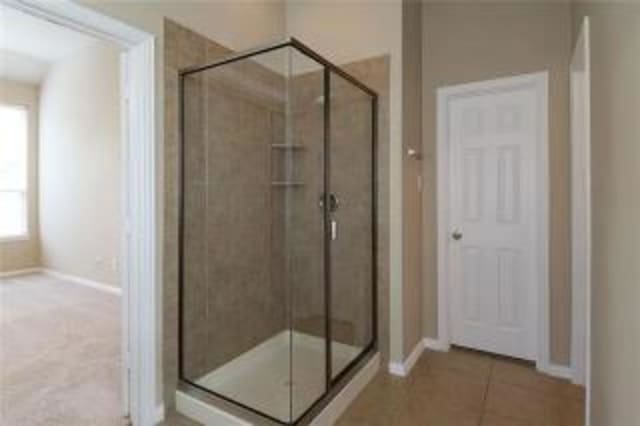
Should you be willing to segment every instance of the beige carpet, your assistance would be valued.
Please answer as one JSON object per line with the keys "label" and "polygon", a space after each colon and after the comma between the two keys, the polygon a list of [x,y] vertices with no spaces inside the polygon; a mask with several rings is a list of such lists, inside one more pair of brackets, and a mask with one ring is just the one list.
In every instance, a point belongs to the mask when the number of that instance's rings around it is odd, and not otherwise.
{"label": "beige carpet", "polygon": [[109,426],[122,424],[121,413],[120,362],[120,297],[93,289],[36,274],[7,279],[0,279],[0,424],[4,426],[60,425],[71,426],[82,425]]}

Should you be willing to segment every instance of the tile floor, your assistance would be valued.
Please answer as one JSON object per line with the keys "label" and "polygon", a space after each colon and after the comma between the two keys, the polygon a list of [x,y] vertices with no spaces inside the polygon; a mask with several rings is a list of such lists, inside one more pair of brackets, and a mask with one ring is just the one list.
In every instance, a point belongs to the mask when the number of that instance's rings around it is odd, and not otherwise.
{"label": "tile floor", "polygon": [[410,426],[584,426],[584,389],[568,382],[540,374],[530,364],[467,350],[455,349],[448,353],[425,352],[414,367],[409,377],[401,379],[380,372],[337,422],[339,426],[381,425]]}
{"label": "tile floor", "polygon": [[[398,378],[383,372],[379,373],[352,404],[338,421],[337,426],[584,426],[584,388],[539,373],[528,363],[461,349],[454,349],[448,353],[425,351],[407,378]],[[165,426],[190,426],[198,424],[174,413],[165,422]]]}
{"label": "tile floor", "polygon": [[0,279],[0,426],[113,426],[122,424],[121,409],[120,297],[39,274],[34,274],[8,279]]}

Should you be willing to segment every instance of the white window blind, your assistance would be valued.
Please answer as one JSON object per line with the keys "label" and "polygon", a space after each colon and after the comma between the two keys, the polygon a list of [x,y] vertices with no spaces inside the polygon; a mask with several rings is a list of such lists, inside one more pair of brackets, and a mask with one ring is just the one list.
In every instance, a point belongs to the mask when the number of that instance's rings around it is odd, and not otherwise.
{"label": "white window blind", "polygon": [[28,236],[27,215],[28,133],[28,111],[26,107],[15,105],[0,104],[0,239],[22,238]]}

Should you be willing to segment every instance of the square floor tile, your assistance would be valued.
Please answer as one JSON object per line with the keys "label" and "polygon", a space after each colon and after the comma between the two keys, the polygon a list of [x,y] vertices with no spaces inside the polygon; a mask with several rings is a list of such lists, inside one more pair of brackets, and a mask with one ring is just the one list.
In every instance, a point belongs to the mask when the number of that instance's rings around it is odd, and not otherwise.
{"label": "square floor tile", "polygon": [[559,394],[564,381],[545,375],[537,371],[534,365],[530,363],[516,360],[501,359],[495,360],[491,374],[491,381],[502,383],[521,386],[549,394]]}
{"label": "square floor tile", "polygon": [[480,352],[457,348],[453,348],[448,352],[426,351],[423,356],[428,366],[434,369],[439,369],[456,370],[464,373],[482,378],[488,378],[491,371],[493,361],[491,356]]}
{"label": "square floor tile", "polygon": [[422,399],[450,409],[461,409],[480,412],[483,407],[488,383],[488,379],[468,374],[459,370],[439,369],[431,369],[418,379],[412,381],[409,388],[410,398],[419,400]]}
{"label": "square floor tile", "polygon": [[530,422],[532,426],[557,426],[559,422],[558,412],[559,401],[540,392],[519,386],[505,384],[492,382],[489,386],[485,410],[485,412]]}

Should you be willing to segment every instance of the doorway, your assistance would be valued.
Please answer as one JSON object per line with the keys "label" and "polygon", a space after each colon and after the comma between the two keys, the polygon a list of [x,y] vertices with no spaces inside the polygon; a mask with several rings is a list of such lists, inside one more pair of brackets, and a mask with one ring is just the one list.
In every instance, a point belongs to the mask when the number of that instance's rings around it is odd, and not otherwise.
{"label": "doorway", "polygon": [[121,104],[123,110],[121,131],[123,140],[121,189],[123,194],[121,217],[124,225],[121,237],[121,257],[120,274],[122,286],[122,316],[124,325],[122,342],[124,363],[121,370],[124,392],[124,410],[134,425],[153,424],[163,419],[162,399],[156,396],[160,387],[158,382],[157,343],[158,332],[156,321],[159,303],[159,286],[157,238],[157,220],[159,216],[156,197],[157,189],[155,118],[155,60],[153,35],[73,2],[52,2],[44,0],[0,0],[2,4],[27,14],[95,37],[101,40],[115,42],[124,50],[120,66],[122,86]]}
{"label": "doorway", "polygon": [[438,92],[438,152],[437,165],[438,187],[438,337],[445,345],[452,344],[536,362],[540,366],[548,363],[548,259],[547,88],[547,72],[542,72],[442,88]]}

